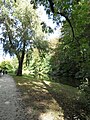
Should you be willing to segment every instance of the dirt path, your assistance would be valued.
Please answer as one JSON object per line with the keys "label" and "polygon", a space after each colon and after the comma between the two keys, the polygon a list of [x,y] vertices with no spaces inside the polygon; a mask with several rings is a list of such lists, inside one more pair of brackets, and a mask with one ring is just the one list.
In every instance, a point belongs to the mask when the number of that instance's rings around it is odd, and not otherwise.
{"label": "dirt path", "polygon": [[[64,120],[63,115],[62,109],[59,106],[55,100],[52,96],[48,91],[43,83],[35,81],[33,81],[33,83],[29,81],[30,82],[24,82],[23,80],[23,84],[21,79],[21,77],[18,81],[18,85],[16,88],[16,84],[11,76],[7,75],[3,75],[5,76],[0,77],[0,120]],[[20,84],[19,80],[22,82]],[[18,86],[22,86],[18,88],[17,88]]]}
{"label": "dirt path", "polygon": [[27,120],[27,117],[25,112],[22,106],[23,106],[22,103],[22,101],[19,93],[17,88],[16,87],[15,83],[12,77],[8,75],[3,75],[5,76],[0,77],[0,120]]}
{"label": "dirt path", "polygon": [[[13,79],[12,77],[8,75],[3,75],[5,76],[0,77],[0,120],[89,120],[88,117],[84,119],[83,119],[84,117],[82,113],[86,114],[84,111],[84,109],[78,104],[77,97],[77,92],[76,88],[65,85],[60,84],[51,82],[50,81],[33,79],[31,78],[30,80],[29,76],[23,76],[21,77],[17,76],[13,76]],[[81,111],[82,109],[83,111]]]}

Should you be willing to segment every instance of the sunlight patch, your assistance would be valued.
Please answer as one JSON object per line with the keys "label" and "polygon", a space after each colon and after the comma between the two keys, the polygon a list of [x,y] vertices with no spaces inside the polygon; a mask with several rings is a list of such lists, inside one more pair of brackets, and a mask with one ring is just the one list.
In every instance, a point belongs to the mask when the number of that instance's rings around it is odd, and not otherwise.
{"label": "sunlight patch", "polygon": [[39,116],[39,120],[64,120],[64,117],[62,113],[61,115],[53,111],[47,111],[47,113],[43,113]]}
{"label": "sunlight patch", "polygon": [[50,85],[51,82],[49,81],[45,81],[44,79],[44,82],[48,85]]}
{"label": "sunlight patch", "polygon": [[32,84],[26,83],[28,82],[20,83],[18,81],[18,85],[21,86],[27,86]]}
{"label": "sunlight patch", "polygon": [[6,105],[10,104],[10,101],[6,101],[5,103]]}

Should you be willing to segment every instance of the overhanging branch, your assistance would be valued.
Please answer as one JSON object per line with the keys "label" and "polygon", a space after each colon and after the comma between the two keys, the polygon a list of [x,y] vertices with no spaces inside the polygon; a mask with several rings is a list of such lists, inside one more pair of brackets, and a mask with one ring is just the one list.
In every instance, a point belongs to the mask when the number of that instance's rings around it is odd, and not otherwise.
{"label": "overhanging branch", "polygon": [[72,32],[73,40],[75,37],[74,30],[70,20],[64,13],[61,13],[57,12],[57,14],[59,14],[64,17],[65,17],[65,18],[69,24],[71,28]]}
{"label": "overhanging branch", "polygon": [[[73,39],[75,39],[75,36],[73,27],[71,22],[69,18],[67,18],[69,17],[64,14],[66,13],[61,12],[57,12],[57,14],[59,14],[64,17],[69,24],[71,28],[72,32]],[[47,0],[49,1],[52,13],[55,13],[54,8],[54,4],[52,0]]]}

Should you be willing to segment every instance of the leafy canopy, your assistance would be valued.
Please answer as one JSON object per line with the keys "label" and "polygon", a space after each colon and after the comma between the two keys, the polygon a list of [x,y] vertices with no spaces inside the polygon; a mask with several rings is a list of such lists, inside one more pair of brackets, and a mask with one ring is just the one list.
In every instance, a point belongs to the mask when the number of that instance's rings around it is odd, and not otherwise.
{"label": "leafy canopy", "polygon": [[23,49],[25,49],[25,51],[30,48],[32,47],[35,42],[36,39],[42,40],[44,36],[44,33],[42,31],[42,27],[39,21],[40,21],[35,10],[34,10],[32,5],[27,3],[30,1],[20,0],[20,1],[18,0],[18,2],[16,4],[12,3],[3,4],[1,7],[1,14],[0,18],[3,20],[1,24],[2,32],[3,30],[3,44],[4,50],[7,54],[8,51],[11,55],[15,54],[20,56]]}

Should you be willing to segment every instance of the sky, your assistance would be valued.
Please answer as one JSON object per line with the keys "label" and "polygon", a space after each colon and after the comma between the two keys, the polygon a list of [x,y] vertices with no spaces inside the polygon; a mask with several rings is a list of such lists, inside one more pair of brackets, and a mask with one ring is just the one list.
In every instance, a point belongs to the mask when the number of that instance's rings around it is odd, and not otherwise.
{"label": "sky", "polygon": [[3,52],[2,44],[0,42],[0,62],[4,61],[5,60],[11,60],[11,58],[9,54],[5,55]]}
{"label": "sky", "polygon": [[[11,60],[11,58],[9,54],[5,55],[3,52],[3,46],[1,42],[0,45],[0,62],[2,62],[4,60]],[[0,30],[0,39],[2,37],[1,32],[2,34],[1,28]]]}
{"label": "sky", "polygon": [[[40,6],[37,11],[39,11],[37,12],[41,15],[39,15],[42,22],[43,20],[47,25],[48,26],[49,26],[53,29],[55,29],[57,25],[54,23],[53,22],[51,19],[48,19],[48,14],[47,16],[43,6]],[[59,28],[58,26],[56,30],[54,30],[54,33],[50,35],[50,38],[57,37],[59,37],[61,32],[60,31],[61,26],[59,26]]]}
{"label": "sky", "polygon": [[2,48],[2,44],[0,42],[0,60],[1,62],[3,58],[2,57],[3,52]]}
{"label": "sky", "polygon": [[[40,15],[39,14],[41,21],[43,21],[48,25],[46,26],[50,26],[53,30],[56,26],[56,24],[54,23],[53,22],[51,19],[48,19],[48,16],[47,16],[45,11],[44,10],[43,6],[40,6],[38,10],[37,11]],[[6,56],[4,53],[3,55],[3,50],[1,42],[0,44],[0,62],[4,60],[11,60],[11,58],[8,53]],[[60,36],[60,28],[59,26],[55,32],[54,30],[54,33],[49,36],[50,38],[50,39],[55,37],[56,38]],[[1,36],[1,32],[2,32],[0,28],[0,38]]]}

